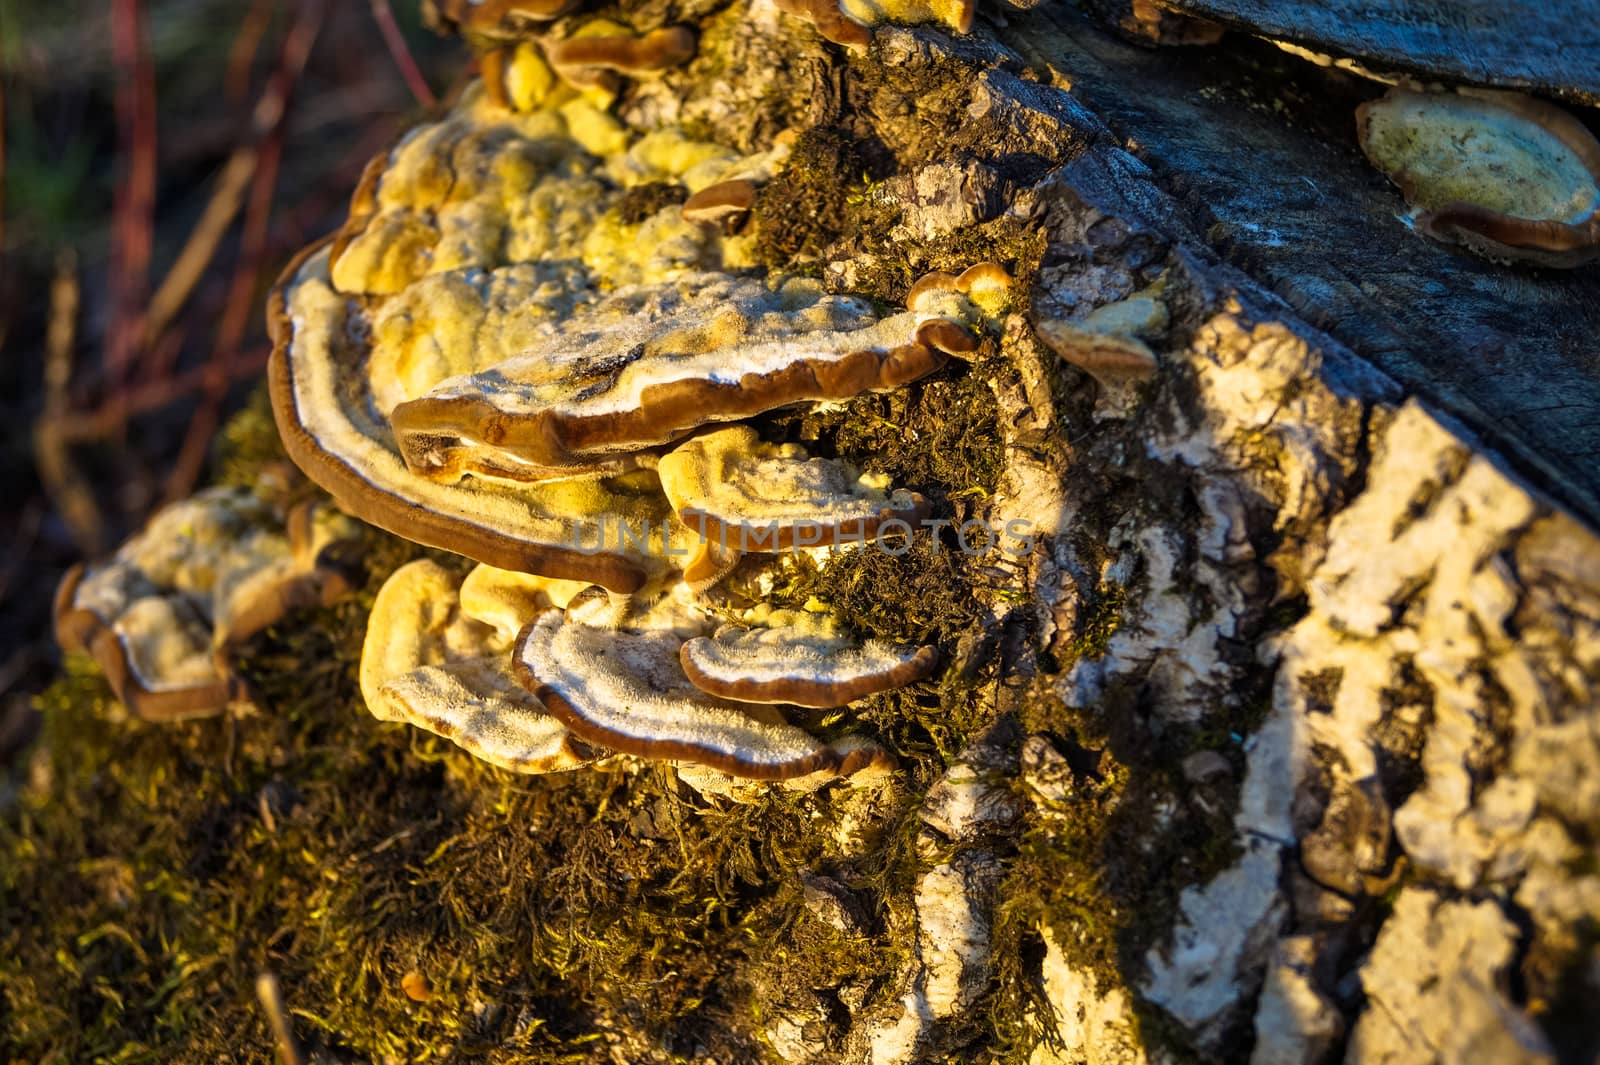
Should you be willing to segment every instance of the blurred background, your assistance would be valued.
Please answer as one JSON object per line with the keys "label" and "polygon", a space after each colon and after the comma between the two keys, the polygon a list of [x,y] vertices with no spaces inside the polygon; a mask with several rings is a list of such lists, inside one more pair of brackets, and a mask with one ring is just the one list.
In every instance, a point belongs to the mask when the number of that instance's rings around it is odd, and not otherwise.
{"label": "blurred background", "polygon": [[30,697],[47,683],[58,660],[49,626],[52,593],[62,573],[76,561],[110,551],[162,503],[185,496],[206,479],[222,423],[258,393],[268,349],[263,310],[266,292],[297,248],[337,226],[365,161],[466,78],[467,51],[424,30],[412,0],[0,0],[0,489],[0,768],[15,759],[36,728]]}

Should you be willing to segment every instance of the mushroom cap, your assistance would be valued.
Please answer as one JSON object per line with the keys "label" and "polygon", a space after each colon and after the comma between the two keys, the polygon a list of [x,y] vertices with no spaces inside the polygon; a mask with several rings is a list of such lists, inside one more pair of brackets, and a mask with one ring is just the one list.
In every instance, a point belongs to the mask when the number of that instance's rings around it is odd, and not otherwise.
{"label": "mushroom cap", "polygon": [[[521,115],[496,108],[474,91],[440,120],[415,127],[368,164],[352,198],[350,213],[333,244],[331,277],[341,293],[391,294],[427,275],[537,257],[523,253],[524,231],[534,240],[549,240],[534,224],[540,222],[560,233],[583,233],[604,210],[602,190],[572,175],[589,163],[563,115],[543,110]],[[537,217],[540,212],[554,213],[554,220]],[[561,247],[570,256],[577,247]]]}
{"label": "mushroom cap", "polygon": [[885,521],[917,522],[929,511],[926,501],[914,492],[887,492],[882,478],[862,475],[841,460],[808,457],[802,446],[763,443],[752,427],[740,425],[703,433],[664,456],[659,469],[662,487],[679,519],[709,542],[739,552],[775,553],[805,547],[874,540]]}
{"label": "mushroom cap", "polygon": [[70,569],[58,589],[53,608],[57,641],[65,650],[90,652],[107,676],[114,692],[134,716],[149,720],[173,720],[216,713],[248,696],[245,684],[228,668],[227,650],[299,607],[330,603],[349,589],[348,557],[359,533],[354,523],[322,504],[304,504],[291,516],[289,533],[270,505],[245,489],[217,488],[163,508],[107,561]]}
{"label": "mushroom cap", "polygon": [[544,41],[544,52],[551,66],[564,77],[576,70],[602,70],[634,75],[661,71],[682,64],[694,56],[696,44],[695,32],[685,26],[669,26],[637,36],[627,32],[608,32],[614,24],[597,22],[579,30],[575,35],[560,41]]}
{"label": "mushroom cap", "polygon": [[776,0],[780,10],[810,23],[824,39],[859,52],[867,52],[874,35],[871,27],[847,16],[838,0]]}
{"label": "mushroom cap", "polygon": [[457,29],[465,33],[503,39],[519,37],[531,33],[536,25],[547,22],[569,12],[578,5],[579,0],[423,0],[424,21],[441,33]]}
{"label": "mushroom cap", "polygon": [[[518,683],[510,669],[510,639],[491,622],[469,616],[461,596],[461,579],[431,560],[422,559],[398,568],[380,589],[369,618],[360,669],[361,689],[369,711],[380,720],[407,722],[449,739],[480,759],[516,772],[543,773],[571,769],[593,760],[597,754],[576,738]],[[499,581],[517,582],[517,576],[498,571],[480,579],[480,593]]]}
{"label": "mushroom cap", "polygon": [[754,205],[757,189],[756,183],[748,179],[731,179],[711,185],[690,196],[679,209],[684,220],[698,224],[709,225],[719,225],[732,218],[748,213]]}
{"label": "mushroom cap", "polygon": [[845,775],[873,763],[876,748],[842,749],[823,742],[787,722],[775,708],[741,704],[707,695],[687,680],[678,655],[685,633],[704,626],[694,618],[680,615],[677,623],[637,631],[587,623],[585,618],[604,618],[604,604],[586,604],[567,611],[546,613],[523,632],[516,649],[515,667],[523,684],[579,737],[623,752],[656,759],[680,760],[706,765],[738,777],[769,780],[790,779],[827,771]]}
{"label": "mushroom cap", "polygon": [[394,407],[390,421],[414,471],[430,477],[430,455],[451,438],[504,452],[507,460],[543,467],[581,467],[616,455],[669,444],[707,423],[737,420],[797,402],[848,399],[864,391],[896,388],[943,366],[945,353],[915,341],[915,316],[899,315],[873,322],[867,305],[850,297],[820,296],[808,286],[791,283],[773,293],[762,282],[717,274],[681,278],[675,286],[630,289],[568,321],[549,339],[482,372],[442,381],[424,395]]}
{"label": "mushroom cap", "polygon": [[781,703],[820,708],[838,707],[879,692],[908,685],[929,676],[938,664],[938,650],[932,646],[910,647],[870,639],[859,645],[826,621],[808,614],[775,612],[761,627],[723,626],[712,637],[697,637],[684,643],[680,653],[682,668],[693,685],[718,697],[744,702]]}
{"label": "mushroom cap", "polygon": [[[598,584],[619,592],[632,592],[669,567],[664,557],[669,539],[684,535],[669,522],[670,512],[659,492],[612,480],[594,479],[526,485],[471,478],[464,484],[440,484],[416,476],[406,467],[394,434],[374,400],[369,375],[370,345],[364,343],[359,304],[338,294],[329,283],[327,248],[314,245],[291,263],[269,301],[269,320],[275,344],[267,373],[274,412],[285,447],[295,463],[357,517],[413,541],[456,552],[497,567]],[[619,535],[602,539],[603,523],[619,521],[655,533],[643,542]]]}
{"label": "mushroom cap", "polygon": [[913,24],[937,23],[963,34],[970,33],[975,13],[976,0],[839,0],[839,6],[845,15],[859,23],[874,26],[886,23]]}
{"label": "mushroom cap", "polygon": [[1088,372],[1104,385],[1115,385],[1148,379],[1154,375],[1158,367],[1156,355],[1144,342],[1134,337],[1103,333],[1066,321],[1047,319],[1038,321],[1035,327],[1038,334],[1062,359]]}
{"label": "mushroom cap", "polygon": [[918,341],[951,354],[968,354],[978,349],[980,343],[975,328],[986,318],[992,318],[1003,309],[1013,285],[1010,275],[996,263],[984,262],[965,269],[959,276],[937,271],[926,274],[911,286],[906,298],[906,308],[916,316]]}
{"label": "mushroom cap", "polygon": [[1484,91],[1437,93],[1396,88],[1357,109],[1358,133],[1364,153],[1399,186],[1408,203],[1419,209],[1418,228],[1437,239],[1462,244],[1481,255],[1571,267],[1600,255],[1600,144],[1582,123],[1554,106],[1514,93]]}

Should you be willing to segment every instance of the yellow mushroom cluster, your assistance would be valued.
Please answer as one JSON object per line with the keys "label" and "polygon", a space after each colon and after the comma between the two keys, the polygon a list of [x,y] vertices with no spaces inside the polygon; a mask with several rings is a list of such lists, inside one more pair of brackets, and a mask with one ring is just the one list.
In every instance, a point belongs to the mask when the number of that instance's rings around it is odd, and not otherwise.
{"label": "yellow mushroom cluster", "polygon": [[287,508],[270,493],[217,487],[165,508],[109,559],[68,571],[58,589],[54,609],[57,642],[66,650],[88,652],[106,675],[115,694],[132,714],[145,720],[176,720],[214,714],[249,700],[248,686],[230,665],[231,650],[296,607],[330,603],[349,589],[360,530],[351,519],[324,503],[302,503]]}
{"label": "yellow mushroom cluster", "polygon": [[[902,387],[975,348],[1010,279],[992,263],[920,283],[906,311],[884,315],[862,298],[826,293],[815,280],[766,274],[749,266],[743,241],[720,223],[754,199],[711,210],[701,192],[763,180],[781,167],[785,146],[745,159],[672,132],[595,135],[595,111],[564,102],[522,111],[475,90],[439,120],[414,130],[368,169],[345,227],[292,262],[272,298],[270,388],[279,429],[291,458],[349,513],[407,539],[477,561],[465,578],[427,560],[399,569],[378,595],[360,666],[363,696],[374,715],[433,730],[492,763],[531,773],[568,769],[612,751],[691,764],[750,779],[828,779],[890,764],[865,736],[824,741],[791,722],[788,706],[834,707],[927,677],[937,664],[935,649],[856,640],[827,614],[785,614],[729,590],[725,577],[740,566],[749,588],[787,552],[871,543],[889,532],[909,533],[928,510],[922,497],[845,462],[762,440],[747,420],[768,411]],[[622,216],[630,188],[679,182],[690,197],[635,218]]]}

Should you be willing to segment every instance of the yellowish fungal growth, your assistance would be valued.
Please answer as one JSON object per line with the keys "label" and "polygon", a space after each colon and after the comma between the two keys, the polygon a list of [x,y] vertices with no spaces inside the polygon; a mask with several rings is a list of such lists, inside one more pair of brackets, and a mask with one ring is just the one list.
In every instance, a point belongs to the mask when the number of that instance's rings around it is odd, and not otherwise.
{"label": "yellowish fungal growth", "polygon": [[754,429],[742,425],[703,434],[673,450],[660,461],[661,485],[681,521],[707,539],[736,552],[777,552],[803,547],[867,541],[877,537],[887,524],[897,522],[904,532],[928,512],[925,499],[913,492],[890,491],[886,477],[860,473],[842,461],[809,457],[801,445],[762,443]]}
{"label": "yellowish fungal growth", "polygon": [[[529,586],[510,575],[474,572],[471,593],[454,575],[430,560],[417,560],[395,571],[380,590],[369,619],[360,668],[361,689],[369,711],[381,720],[406,722],[443,736],[487,762],[520,772],[541,773],[573,768],[593,759],[595,753],[579,742],[520,685],[510,670],[507,608]],[[539,613],[535,596],[521,620],[524,625]],[[489,616],[472,614],[476,608]]]}
{"label": "yellowish fungal growth", "polygon": [[117,696],[135,716],[151,719],[172,719],[217,713],[248,695],[242,682],[229,669],[226,650],[298,607],[330,602],[349,588],[344,569],[358,533],[355,523],[325,505],[303,505],[285,517],[266,501],[243,489],[218,488],[162,509],[107,562],[76,567],[65,576],[54,604],[57,639],[65,649],[89,651],[106,674]]}
{"label": "yellowish fungal growth", "polygon": [[1574,266],[1600,255],[1600,142],[1576,119],[1556,107],[1519,94],[1481,90],[1446,93],[1415,92],[1399,88],[1357,109],[1361,145],[1370,160],[1396,183],[1418,213],[1417,228],[1438,239],[1458,243],[1491,258],[1524,260],[1550,266]]}
{"label": "yellowish fungal growth", "polygon": [[[580,741],[756,779],[823,779],[893,764],[863,737],[829,745],[749,699],[763,690],[830,707],[926,675],[936,661],[932,648],[860,647],[811,623],[717,644],[703,675],[745,693],[733,701],[701,692],[685,674],[679,647],[711,629],[701,600],[747,555],[874,537],[924,516],[925,500],[835,460],[813,459],[795,445],[765,445],[747,424],[701,431],[781,407],[900,387],[942,366],[949,351],[970,352],[1010,281],[989,263],[952,279],[951,303],[881,318],[863,299],[825,293],[815,280],[731,273],[730,239],[695,223],[653,188],[626,202],[664,205],[641,214],[622,200],[636,186],[678,183],[688,190],[765,181],[786,159],[787,141],[746,159],[668,129],[638,138],[570,89],[533,89],[543,109],[521,114],[512,91],[500,103],[472,94],[442,120],[417,130],[370,168],[337,241],[305,250],[286,273],[270,305],[275,347],[269,374],[275,416],[290,456],[353,514],[407,538],[483,562],[464,582],[430,562],[400,569],[385,586],[371,619],[362,667],[362,691],[375,715],[432,729],[493,763],[533,773],[563,768],[590,755]],[[531,85],[539,67],[519,48],[498,74],[504,87],[525,59]],[[771,531],[770,543],[723,543],[724,534]]]}

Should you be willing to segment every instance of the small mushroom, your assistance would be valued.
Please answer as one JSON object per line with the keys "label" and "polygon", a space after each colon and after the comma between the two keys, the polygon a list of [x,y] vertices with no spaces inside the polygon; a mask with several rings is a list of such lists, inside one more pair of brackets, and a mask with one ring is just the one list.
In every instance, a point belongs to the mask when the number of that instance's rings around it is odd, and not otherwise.
{"label": "small mushroom", "polygon": [[1035,324],[1039,336],[1064,360],[1089,373],[1104,387],[1113,388],[1148,379],[1154,375],[1158,366],[1156,355],[1144,342],[1135,337],[1103,333],[1079,324],[1058,320],[1042,320]]}
{"label": "small mushroom", "polygon": [[874,38],[871,27],[846,15],[839,0],[777,0],[777,5],[781,11],[810,23],[824,39],[858,52],[866,52]]}
{"label": "small mushroom", "polygon": [[1408,203],[1417,210],[1416,225],[1421,232],[1447,243],[1457,243],[1487,258],[1557,267],[1574,267],[1600,256],[1600,143],[1579,120],[1554,106],[1516,93],[1481,90],[1418,92],[1399,87],[1357,109],[1358,133],[1364,153],[1400,188]]}
{"label": "small mushroom", "polygon": [[682,217],[687,221],[704,225],[721,226],[736,218],[748,213],[754,205],[757,191],[756,183],[748,179],[732,179],[716,183],[693,194],[685,201],[680,209]]}
{"label": "small mushroom", "polygon": [[[526,773],[556,772],[584,765],[597,755],[577,739],[516,681],[509,668],[512,637],[503,632],[500,613],[508,596],[494,595],[494,586],[510,580],[512,596],[527,590],[519,576],[500,571],[474,572],[477,602],[494,604],[491,619],[470,617],[461,579],[433,561],[424,559],[400,567],[384,584],[374,602],[362,651],[359,682],[368,710],[380,720],[406,722],[451,740],[477,757],[503,768]],[[520,619],[524,625],[539,613],[535,607]]]}
{"label": "small mushroom", "polygon": [[756,627],[723,626],[712,637],[697,637],[682,644],[681,661],[685,674],[697,688],[722,698],[753,703],[784,703],[817,708],[838,707],[873,694],[914,683],[930,675],[939,661],[936,647],[908,647],[871,639],[859,644],[841,631],[827,615],[777,611],[764,614]]}
{"label": "small mushroom", "polygon": [[914,314],[917,322],[916,336],[920,342],[951,354],[968,354],[978,349],[979,343],[975,330],[982,320],[996,316],[1003,309],[1013,286],[1012,278],[997,263],[985,262],[969,267],[958,276],[939,271],[926,274],[911,287],[906,300],[907,309]]}
{"label": "small mushroom", "polygon": [[929,507],[922,496],[905,491],[888,492],[885,478],[860,474],[842,461],[809,457],[800,445],[762,443],[753,427],[741,425],[701,434],[663,457],[659,471],[662,488],[681,521],[708,542],[740,552],[770,553],[876,539],[883,524],[893,521],[908,525],[925,517]]}
{"label": "small mushroom", "polygon": [[829,745],[786,721],[777,708],[722,700],[697,689],[685,676],[678,652],[685,636],[704,629],[704,621],[673,606],[649,619],[649,628],[614,628],[605,603],[589,602],[562,612],[549,612],[524,631],[516,651],[515,668],[524,685],[580,738],[620,751],[648,758],[680,760],[711,767],[736,777],[769,780],[793,779],[824,772],[844,776],[881,763],[884,754],[873,746]]}
{"label": "small mushroom", "polygon": [[285,521],[264,501],[245,489],[219,488],[162,509],[107,562],[76,566],[66,574],[57,592],[54,609],[57,640],[65,650],[90,652],[106,675],[115,693],[133,715],[148,720],[172,720],[214,714],[249,697],[244,682],[229,668],[227,651],[296,608],[330,603],[349,590],[350,555],[360,534],[357,525],[325,504],[300,504]]}
{"label": "small mushroom", "polygon": [[1155,376],[1159,359],[1145,341],[1163,335],[1169,324],[1169,311],[1161,297],[1165,287],[1163,279],[1128,298],[1099,307],[1077,322],[1042,318],[1034,324],[1039,337],[1067,362],[1084,370],[1097,380],[1110,409],[1115,413],[1131,399],[1130,386]]}
{"label": "small mushroom", "polygon": [[519,112],[532,112],[552,96],[557,86],[557,78],[538,45],[533,40],[523,40],[488,50],[479,58],[485,95],[498,106]]}
{"label": "small mushroom", "polygon": [[542,43],[548,63],[564,81],[578,89],[594,89],[612,97],[619,89],[618,74],[637,76],[660,72],[682,64],[695,55],[695,34],[687,26],[669,26],[638,36],[627,27],[607,20],[593,20],[579,28],[573,36],[558,41],[546,39]]}

